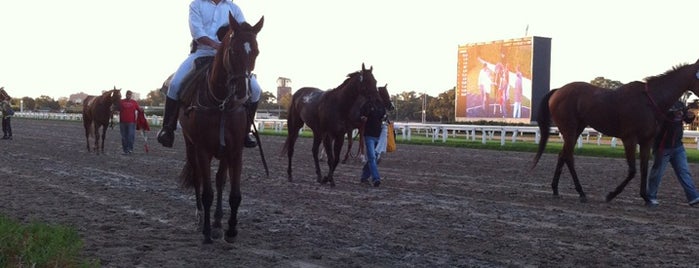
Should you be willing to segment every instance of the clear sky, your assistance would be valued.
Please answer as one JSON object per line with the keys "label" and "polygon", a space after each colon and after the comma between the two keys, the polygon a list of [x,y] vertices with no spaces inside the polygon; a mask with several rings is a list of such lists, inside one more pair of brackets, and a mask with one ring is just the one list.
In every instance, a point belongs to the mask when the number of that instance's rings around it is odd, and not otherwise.
{"label": "clear sky", "polygon": [[[264,91],[276,92],[277,77],[291,78],[293,90],[306,85],[327,89],[337,87],[349,73],[360,69],[363,62],[372,67],[380,85],[387,83],[392,95],[409,90],[434,96],[456,86],[457,45],[523,37],[528,24],[528,35],[552,38],[551,89],[573,81],[589,81],[599,76],[625,83],[662,73],[681,63],[694,63],[699,57],[697,40],[699,1],[619,1],[597,0],[580,1],[520,0],[480,1],[443,0],[421,1],[369,0],[341,1],[315,0],[234,0],[242,9],[248,21],[254,24],[263,14],[266,22],[258,37],[261,52],[255,70]],[[0,4],[0,84],[14,97],[47,95],[56,99],[80,92],[95,94],[113,87],[132,90],[143,95],[160,87],[165,78],[175,70],[188,53],[190,36],[187,24],[188,0],[130,0],[108,1],[69,0],[57,1],[39,0],[25,1],[3,0]]]}

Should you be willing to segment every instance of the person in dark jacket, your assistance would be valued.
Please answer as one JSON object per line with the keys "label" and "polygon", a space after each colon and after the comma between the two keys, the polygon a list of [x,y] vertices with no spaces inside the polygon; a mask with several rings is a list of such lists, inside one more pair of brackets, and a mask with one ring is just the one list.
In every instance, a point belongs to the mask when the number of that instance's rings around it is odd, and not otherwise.
{"label": "person in dark jacket", "polygon": [[657,197],[658,189],[663,175],[669,161],[672,166],[677,178],[684,190],[685,195],[690,206],[697,206],[699,203],[699,196],[691,175],[688,165],[685,149],[682,142],[683,132],[683,121],[690,124],[694,119],[694,113],[688,112],[683,102],[678,101],[671,107],[666,116],[656,137],[653,149],[654,160],[649,177],[647,191],[649,199],[648,205],[655,208],[659,203]]}
{"label": "person in dark jacket", "polygon": [[372,177],[372,182],[375,187],[379,186],[381,182],[381,178],[377,166],[377,156],[375,150],[377,144],[378,144],[382,131],[382,122],[386,112],[383,104],[379,101],[369,101],[364,104],[361,109],[361,118],[364,123],[364,138],[366,157],[367,160],[363,167],[361,178],[361,182],[364,183],[369,182],[369,177]]}

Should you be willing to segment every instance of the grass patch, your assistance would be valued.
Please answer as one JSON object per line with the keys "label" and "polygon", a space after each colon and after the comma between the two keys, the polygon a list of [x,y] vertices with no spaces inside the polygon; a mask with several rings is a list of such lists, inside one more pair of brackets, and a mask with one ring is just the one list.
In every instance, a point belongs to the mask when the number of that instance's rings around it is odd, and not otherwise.
{"label": "grass patch", "polygon": [[99,261],[86,261],[79,258],[83,248],[83,243],[80,239],[75,229],[59,225],[51,225],[37,222],[33,222],[25,225],[19,223],[0,214],[0,267],[99,267]]}

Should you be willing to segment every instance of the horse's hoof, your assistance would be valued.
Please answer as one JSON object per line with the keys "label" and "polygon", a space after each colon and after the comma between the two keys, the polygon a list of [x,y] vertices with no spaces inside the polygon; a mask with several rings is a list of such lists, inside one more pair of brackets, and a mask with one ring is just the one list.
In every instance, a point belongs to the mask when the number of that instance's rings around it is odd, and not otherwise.
{"label": "horse's hoof", "polygon": [[223,236],[223,232],[221,228],[214,228],[211,235],[212,237],[212,239],[219,239]]}
{"label": "horse's hoof", "polygon": [[330,181],[330,187],[335,187],[335,185],[334,180],[332,181]]}
{"label": "horse's hoof", "polygon": [[213,242],[213,240],[209,237],[205,237],[202,242],[202,244],[212,244]]}
{"label": "horse's hoof", "polygon": [[585,196],[581,196],[579,197],[580,203],[585,203],[587,202],[587,198]]}
{"label": "horse's hoof", "polygon": [[606,197],[605,200],[606,202],[610,202],[614,199],[615,195],[613,193],[609,193]]}
{"label": "horse's hoof", "polygon": [[560,195],[556,194],[553,194],[552,197],[554,199],[561,199]]}
{"label": "horse's hoof", "polygon": [[233,231],[228,230],[230,231],[227,231],[225,236],[224,239],[225,241],[229,243],[233,243],[235,242],[235,238],[237,235],[237,231],[233,230]]}

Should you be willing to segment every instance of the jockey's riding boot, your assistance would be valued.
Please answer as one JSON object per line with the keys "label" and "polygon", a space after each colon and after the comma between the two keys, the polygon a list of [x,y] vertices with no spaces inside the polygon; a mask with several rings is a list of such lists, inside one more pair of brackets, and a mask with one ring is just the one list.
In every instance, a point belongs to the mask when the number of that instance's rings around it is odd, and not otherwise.
{"label": "jockey's riding boot", "polygon": [[179,111],[179,101],[166,97],[165,107],[163,119],[163,124],[162,128],[157,137],[157,141],[165,147],[172,147],[174,142],[174,132],[177,127],[177,122]]}
{"label": "jockey's riding boot", "polygon": [[[254,122],[256,111],[258,107],[258,102],[252,102],[254,103],[249,103],[246,105],[247,117],[247,129],[250,130],[252,125]],[[251,133],[247,133],[245,136],[244,146],[247,148],[253,148],[257,146],[257,142],[253,139]]]}

